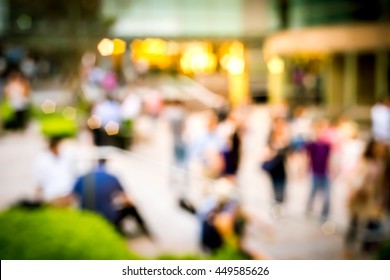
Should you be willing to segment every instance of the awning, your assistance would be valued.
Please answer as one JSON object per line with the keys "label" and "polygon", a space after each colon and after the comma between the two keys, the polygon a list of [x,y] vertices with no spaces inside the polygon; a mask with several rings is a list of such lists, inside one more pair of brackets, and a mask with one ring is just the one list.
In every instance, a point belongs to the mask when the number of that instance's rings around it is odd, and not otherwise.
{"label": "awning", "polygon": [[290,55],[306,53],[329,53],[342,52],[371,51],[385,49],[390,49],[390,23],[384,24],[365,24],[341,26],[316,27],[278,32],[265,40],[263,51],[266,59],[274,55]]}

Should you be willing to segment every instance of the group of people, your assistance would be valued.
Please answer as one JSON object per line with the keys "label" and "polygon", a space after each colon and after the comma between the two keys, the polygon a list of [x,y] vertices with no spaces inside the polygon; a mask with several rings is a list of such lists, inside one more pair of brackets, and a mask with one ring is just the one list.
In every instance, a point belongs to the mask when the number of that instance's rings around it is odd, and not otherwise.
{"label": "group of people", "polygon": [[111,91],[105,90],[102,97],[93,100],[90,112],[90,117],[87,123],[93,134],[94,138],[94,143],[99,146],[110,145],[125,149],[129,148],[132,142],[135,138],[135,126],[138,120],[142,115],[146,115],[154,119],[158,117],[162,109],[163,103],[160,93],[150,89],[135,89],[130,87],[126,87],[120,91]]}
{"label": "group of people", "polygon": [[[346,248],[355,248],[355,252],[359,252],[363,248],[367,248],[368,240],[378,240],[385,238],[383,234],[385,219],[389,216],[390,202],[390,145],[390,113],[389,98],[373,106],[371,111],[372,129],[365,133],[370,136],[363,137],[358,124],[344,117],[332,122],[320,116],[312,117],[301,107],[297,107],[293,112],[291,119],[278,115],[273,118],[270,135],[262,159],[262,169],[269,174],[272,184],[275,202],[280,204],[285,202],[287,180],[289,176],[304,178],[306,168],[311,172],[311,187],[306,207],[306,213],[309,215],[313,214],[313,203],[317,195],[321,194],[322,202],[321,212],[317,214],[323,223],[329,219],[330,213],[332,184],[337,181],[346,188],[347,197],[345,202],[350,218],[348,228],[346,232]],[[373,234],[378,235],[374,238],[367,237]],[[293,168],[289,165],[292,161]]]}
{"label": "group of people", "polygon": [[[306,212],[312,214],[315,197],[322,193],[322,209],[318,216],[322,222],[328,221],[331,211],[331,186],[333,181],[337,179],[343,180],[348,189],[349,194],[347,203],[351,218],[346,240],[348,244],[356,243],[363,233],[383,211],[388,211],[390,203],[390,165],[389,161],[390,125],[390,101],[386,99],[372,107],[372,140],[364,142],[360,136],[358,124],[343,117],[333,122],[323,117],[312,117],[306,108],[298,107],[293,110],[292,117],[282,114],[273,115],[268,139],[259,161],[262,170],[269,175],[273,191],[275,204],[283,204],[287,200],[286,187],[289,176],[294,176],[288,169],[288,162],[293,159],[295,176],[302,177],[306,175],[307,166],[312,176],[310,193],[307,201]],[[88,124],[94,133],[96,145],[113,144],[104,140],[103,131],[106,136],[116,130],[116,135],[126,121],[133,126],[144,109],[153,118],[160,116],[167,121],[172,135],[172,151],[173,165],[188,172],[190,161],[196,161],[199,165],[203,176],[212,182],[212,187],[206,189],[200,204],[193,205],[182,197],[181,205],[199,218],[201,231],[200,238],[202,247],[209,252],[219,249],[226,243],[234,244],[239,247],[245,222],[250,217],[242,211],[237,190],[238,181],[237,176],[240,166],[246,118],[236,111],[223,109],[206,113],[203,132],[196,134],[188,129],[187,124],[189,113],[182,101],[175,100],[163,104],[161,97],[154,92],[147,94],[129,91],[120,98],[109,95],[94,104]],[[59,140],[53,137],[49,144],[49,150],[38,162],[37,169],[39,188],[38,196],[42,201],[59,206],[77,204],[84,208],[98,212],[114,224],[120,232],[123,219],[128,216],[133,216],[143,231],[149,232],[134,202],[129,199],[119,181],[107,171],[105,159],[101,159],[94,169],[86,175],[76,178],[68,161],[59,154]],[[21,108],[26,95],[19,90],[14,103]],[[8,88],[21,88],[21,83],[17,83]],[[185,180],[180,184],[189,184]]]}
{"label": "group of people", "polygon": [[242,209],[237,187],[238,183],[237,176],[241,158],[242,135],[244,130],[243,118],[240,114],[225,107],[214,110],[203,112],[199,128],[188,120],[188,112],[183,103],[176,101],[167,106],[163,115],[167,120],[172,136],[172,150],[173,166],[186,169],[186,175],[191,164],[191,172],[195,169],[205,178],[203,182],[196,186],[200,193],[200,199],[196,201],[186,200],[186,193],[189,189],[188,179],[181,181],[185,188],[181,194],[180,206],[191,213],[196,215],[200,226],[199,238],[200,244],[205,252],[212,253],[226,245],[232,246],[245,255],[253,256],[247,249],[242,247],[242,238],[244,234],[244,225],[249,217]]}
{"label": "group of people", "polygon": [[[302,157],[307,157],[312,177],[312,185],[307,205],[307,213],[312,211],[314,199],[320,191],[323,195],[323,204],[321,212],[321,219],[325,220],[328,219],[330,206],[330,161],[332,145],[328,135],[331,128],[326,119],[318,119],[311,121],[303,118],[301,114],[296,113],[296,117],[290,123],[285,119],[281,117],[277,117],[273,120],[270,134],[262,157],[263,161],[262,166],[263,170],[269,174],[271,180],[274,193],[274,199],[276,203],[282,203],[286,200],[287,170],[287,163],[290,156],[295,159],[295,164],[306,164]],[[301,171],[304,167],[298,165],[297,172]],[[298,107],[297,111],[302,109]],[[303,172],[299,175],[305,175]]]}
{"label": "group of people", "polygon": [[99,157],[92,170],[81,176],[76,176],[75,163],[62,148],[63,139],[54,137],[49,140],[48,149],[37,158],[35,169],[37,187],[36,196],[36,201],[41,204],[48,204],[55,207],[67,207],[78,206],[81,208],[96,212],[113,224],[119,233],[126,233],[123,221],[130,217],[134,218],[143,232],[148,235],[150,234],[135,204],[127,194],[119,180],[107,170],[107,157],[103,155]]}

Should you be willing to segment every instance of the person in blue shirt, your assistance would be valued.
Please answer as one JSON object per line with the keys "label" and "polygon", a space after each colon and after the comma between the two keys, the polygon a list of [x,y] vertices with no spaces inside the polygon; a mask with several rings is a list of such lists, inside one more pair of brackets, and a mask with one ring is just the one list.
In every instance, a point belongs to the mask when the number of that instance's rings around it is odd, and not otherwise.
{"label": "person in blue shirt", "polygon": [[96,212],[98,213],[114,224],[118,231],[123,232],[121,225],[124,218],[128,216],[134,217],[140,227],[146,235],[150,235],[146,227],[143,220],[134,205],[125,193],[122,186],[117,178],[106,170],[106,159],[99,159],[99,162],[96,168],[90,172],[78,178],[75,184],[72,192],[79,202],[81,208]]}

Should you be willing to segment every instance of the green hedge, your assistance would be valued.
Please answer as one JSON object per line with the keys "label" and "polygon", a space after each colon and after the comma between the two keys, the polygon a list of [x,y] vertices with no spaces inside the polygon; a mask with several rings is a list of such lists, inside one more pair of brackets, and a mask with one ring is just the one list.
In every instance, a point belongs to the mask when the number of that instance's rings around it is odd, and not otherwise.
{"label": "green hedge", "polygon": [[[117,233],[112,225],[100,216],[91,212],[72,209],[61,209],[45,207],[37,209],[14,208],[0,213],[0,259],[33,260],[102,260],[141,259],[140,257],[129,251],[124,238]],[[210,256],[192,255],[162,255],[156,259],[162,260],[236,260],[249,259],[246,255],[231,246],[225,246]]]}
{"label": "green hedge", "polygon": [[41,130],[42,134],[48,137],[74,137],[77,133],[77,126],[76,121],[72,120],[68,120],[63,117],[62,115],[58,114],[50,114],[43,116],[40,121],[41,123]]}
{"label": "green hedge", "polygon": [[168,255],[170,254],[160,256],[158,259],[161,260],[247,260],[252,259],[248,255],[237,248],[234,247],[230,245],[225,245],[210,255],[209,256],[193,255],[190,254],[186,255]]}
{"label": "green hedge", "polygon": [[378,252],[377,259],[382,260],[390,260],[390,240],[389,240],[385,242],[380,247]]}
{"label": "green hedge", "polygon": [[66,260],[70,259],[81,260],[96,260],[105,259],[109,260],[118,259],[139,259],[139,257],[128,251],[125,241],[114,229],[109,223],[99,216],[93,213],[84,211],[79,211],[71,209],[58,209],[46,208],[30,210],[17,208],[0,213],[0,259],[29,259],[33,260],[40,259],[51,259]]}

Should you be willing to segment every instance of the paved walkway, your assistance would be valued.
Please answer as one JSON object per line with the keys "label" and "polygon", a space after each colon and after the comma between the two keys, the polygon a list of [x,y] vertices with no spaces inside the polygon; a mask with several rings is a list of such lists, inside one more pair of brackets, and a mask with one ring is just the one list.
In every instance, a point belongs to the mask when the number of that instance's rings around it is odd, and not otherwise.
{"label": "paved walkway", "polygon": [[[255,107],[250,115],[249,127],[245,141],[244,157],[239,176],[243,205],[253,216],[269,225],[268,230],[255,225],[249,227],[246,245],[253,250],[277,259],[336,259],[341,257],[342,239],[337,226],[335,232],[333,222],[322,227],[316,221],[304,218],[304,208],[309,188],[309,178],[292,181],[288,184],[287,203],[282,216],[274,216],[278,209],[272,208],[270,183],[266,175],[261,172],[258,166],[257,156],[265,139],[268,124],[266,107]],[[168,130],[165,124],[161,122],[152,127],[149,141],[134,147],[133,153],[114,153],[109,168],[120,178],[129,194],[133,197],[145,219],[146,223],[155,237],[153,241],[143,238],[129,239],[129,245],[134,250],[151,257],[164,253],[182,254],[199,252],[197,235],[199,228],[197,220],[177,206],[176,191],[169,183],[170,141]],[[6,207],[21,197],[31,195],[34,185],[32,170],[34,159],[44,147],[44,142],[36,125],[32,124],[24,134],[8,134],[0,138],[0,208]],[[88,134],[82,133],[78,139],[69,141],[65,147],[79,157],[78,165],[80,172],[87,169],[91,162],[88,158],[91,154],[91,146]],[[345,224],[345,208],[343,203],[344,195],[342,186],[333,186],[332,219],[339,225]],[[201,179],[197,179],[195,184],[201,184]]]}

